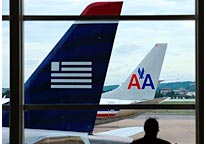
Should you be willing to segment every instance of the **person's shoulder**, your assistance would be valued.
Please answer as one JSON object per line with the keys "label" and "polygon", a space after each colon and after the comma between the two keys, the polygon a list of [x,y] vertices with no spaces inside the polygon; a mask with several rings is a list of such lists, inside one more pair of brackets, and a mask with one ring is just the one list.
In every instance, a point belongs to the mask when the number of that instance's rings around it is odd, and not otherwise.
{"label": "person's shoulder", "polygon": [[134,140],[131,144],[144,144],[144,138],[139,138],[141,139]]}
{"label": "person's shoulder", "polygon": [[155,139],[151,140],[153,139],[145,139],[144,137],[133,141],[131,144],[142,144],[149,143],[162,144],[171,144],[171,143],[165,140],[158,138],[154,140]]}
{"label": "person's shoulder", "polygon": [[157,138],[158,142],[158,143],[163,144],[171,144],[171,143],[165,140]]}

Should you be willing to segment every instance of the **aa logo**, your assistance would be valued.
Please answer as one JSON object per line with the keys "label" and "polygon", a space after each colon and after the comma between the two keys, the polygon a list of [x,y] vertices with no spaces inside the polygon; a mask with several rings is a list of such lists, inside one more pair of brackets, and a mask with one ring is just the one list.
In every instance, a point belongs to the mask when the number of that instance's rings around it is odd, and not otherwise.
{"label": "aa logo", "polygon": [[[132,89],[130,88],[135,87],[138,89],[145,89],[145,87],[151,87],[151,89],[155,89],[152,79],[150,74],[145,74],[145,72],[144,68],[140,69],[139,67],[138,69],[137,74],[132,74],[131,79],[130,77],[130,81],[128,85],[128,89]],[[141,85],[140,86],[140,82],[138,81],[143,80],[143,84]]]}

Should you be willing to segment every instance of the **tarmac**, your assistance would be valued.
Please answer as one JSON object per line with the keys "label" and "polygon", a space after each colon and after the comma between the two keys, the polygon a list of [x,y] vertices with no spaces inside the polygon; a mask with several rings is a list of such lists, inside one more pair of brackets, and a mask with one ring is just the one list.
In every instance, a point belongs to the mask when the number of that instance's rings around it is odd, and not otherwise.
{"label": "tarmac", "polygon": [[[195,125],[195,114],[158,114],[150,113],[146,113],[132,118],[129,118],[122,120],[110,123],[95,126],[94,133],[96,133],[110,130],[125,127],[139,126],[143,126],[146,119],[150,117],[156,118],[158,120],[159,124],[159,130],[158,137],[162,139],[164,139],[172,143],[173,144],[194,144],[196,143],[195,136],[196,138]],[[144,136],[144,132],[131,136],[133,139],[137,139],[142,137]]]}

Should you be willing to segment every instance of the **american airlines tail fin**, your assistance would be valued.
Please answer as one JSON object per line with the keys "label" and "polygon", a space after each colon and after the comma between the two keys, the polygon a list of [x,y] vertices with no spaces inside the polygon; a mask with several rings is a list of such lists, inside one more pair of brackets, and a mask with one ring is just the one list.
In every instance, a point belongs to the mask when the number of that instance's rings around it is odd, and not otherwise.
{"label": "american airlines tail fin", "polygon": [[155,44],[153,48],[141,62],[129,76],[124,83],[114,90],[109,92],[103,93],[102,98],[107,98],[123,100],[128,100],[141,101],[154,99],[155,94],[157,87],[161,69],[163,62],[166,50],[167,44],[163,43]]}
{"label": "american airlines tail fin", "polygon": [[[116,32],[118,24],[118,21],[76,21],[68,30],[48,55],[30,77],[25,84],[25,104],[95,104],[99,104],[107,69]],[[61,111],[53,110],[47,111],[42,110],[38,111],[29,111],[25,112],[25,128],[44,129],[90,132],[93,130],[97,111],[89,111],[83,110],[79,111],[59,110]],[[121,14],[122,2],[98,2],[90,5],[82,12],[81,16],[100,16],[110,15],[117,16]],[[9,126],[8,115],[8,111],[3,111],[3,126]]]}

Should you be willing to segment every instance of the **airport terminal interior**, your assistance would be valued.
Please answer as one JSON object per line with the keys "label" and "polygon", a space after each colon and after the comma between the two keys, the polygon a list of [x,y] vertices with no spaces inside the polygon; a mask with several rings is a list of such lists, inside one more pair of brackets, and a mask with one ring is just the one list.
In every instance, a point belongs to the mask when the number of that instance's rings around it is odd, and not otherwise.
{"label": "airport terminal interior", "polygon": [[202,39],[203,23],[202,1],[198,0],[173,1],[169,0],[160,0],[156,2],[151,0],[140,0],[136,1],[126,0],[122,1],[110,0],[99,1],[91,0],[86,1],[70,0],[57,1],[53,0],[43,0],[39,1],[29,0],[2,0],[2,7],[2,128],[2,144],[14,143],[21,144],[25,143],[46,144],[127,144],[147,136],[145,122],[151,118],[158,122],[157,137],[173,144],[204,144],[203,133],[204,116],[203,111],[204,105],[203,89],[204,85],[203,73],[200,69],[203,64],[204,53],[201,47],[204,43]]}

